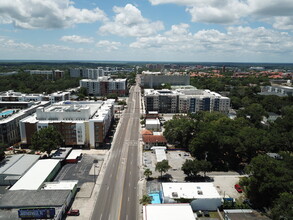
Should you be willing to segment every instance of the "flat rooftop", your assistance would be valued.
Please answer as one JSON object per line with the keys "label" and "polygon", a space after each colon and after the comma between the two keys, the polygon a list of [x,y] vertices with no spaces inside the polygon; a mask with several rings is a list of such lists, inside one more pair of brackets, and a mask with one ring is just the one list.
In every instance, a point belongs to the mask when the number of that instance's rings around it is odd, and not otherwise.
{"label": "flat rooftop", "polygon": [[23,154],[18,154],[20,155],[10,155],[5,157],[5,159],[3,159],[0,163],[0,174],[4,173],[4,172],[12,166],[22,157],[23,157]]}
{"label": "flat rooftop", "polygon": [[240,209],[236,210],[224,210],[224,216],[226,216],[231,220],[269,220],[269,218],[265,216],[264,216],[257,212],[253,210],[247,209]]}
{"label": "flat rooftop", "polygon": [[72,149],[73,148],[68,147],[66,148],[60,148],[54,152],[51,156],[52,159],[65,159]]}
{"label": "flat rooftop", "polygon": [[68,160],[72,159],[76,159],[78,157],[82,154],[82,150],[72,150],[71,152],[66,159]]}
{"label": "flat rooftop", "polygon": [[199,182],[191,183],[187,183],[183,182],[185,183],[162,183],[163,193],[164,197],[168,197],[173,199],[180,198],[194,199],[207,198],[221,198],[221,197],[216,189],[213,184],[214,183]]}
{"label": "flat rooftop", "polygon": [[60,162],[58,161],[60,160],[50,159],[42,159],[44,160],[39,160],[31,169],[10,188],[10,191],[19,190],[36,190],[40,188],[40,187],[50,174]]}
{"label": "flat rooftop", "polygon": [[176,220],[180,219],[185,220],[195,220],[195,219],[191,206],[188,204],[150,204],[148,205],[143,207],[143,220]]}
{"label": "flat rooftop", "polygon": [[21,190],[19,191],[9,191],[1,196],[0,203],[0,208],[11,208],[32,207],[56,207],[61,206],[65,203],[68,196],[71,191],[69,190]]}
{"label": "flat rooftop", "polygon": [[41,156],[37,155],[23,154],[21,158],[9,168],[2,174],[11,175],[22,175],[31,167],[37,162],[40,157]]}
{"label": "flat rooftop", "polygon": [[73,190],[78,183],[78,180],[62,180],[64,181],[52,182],[45,182],[42,187],[43,190]]}

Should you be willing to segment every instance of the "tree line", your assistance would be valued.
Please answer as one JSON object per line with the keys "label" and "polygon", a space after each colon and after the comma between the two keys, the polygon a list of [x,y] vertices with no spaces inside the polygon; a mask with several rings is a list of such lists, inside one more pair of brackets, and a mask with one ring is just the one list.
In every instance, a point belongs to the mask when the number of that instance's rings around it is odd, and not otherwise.
{"label": "tree line", "polygon": [[14,90],[15,91],[25,93],[42,93],[44,92],[49,94],[50,93],[58,91],[65,90],[69,88],[73,88],[79,86],[79,78],[72,78],[67,74],[66,73],[65,77],[60,79],[54,80],[47,79],[47,77],[46,76],[38,75],[32,75],[28,73],[18,73],[18,74],[6,76],[0,76],[0,91]]}
{"label": "tree line", "polygon": [[206,160],[211,162],[214,170],[242,169],[247,164],[251,161],[251,159],[261,153],[270,152],[289,151],[293,151],[292,142],[293,144],[293,131],[292,127],[293,115],[293,106],[285,107],[282,111],[282,117],[278,118],[275,122],[264,126],[261,122],[263,111],[259,110],[260,107],[255,104],[237,113],[238,117],[233,120],[229,118],[225,115],[217,112],[199,112],[195,114],[190,114],[186,116],[176,116],[171,120],[164,123],[165,128],[164,135],[169,143],[181,148],[185,148],[190,151],[193,156],[200,160]]}

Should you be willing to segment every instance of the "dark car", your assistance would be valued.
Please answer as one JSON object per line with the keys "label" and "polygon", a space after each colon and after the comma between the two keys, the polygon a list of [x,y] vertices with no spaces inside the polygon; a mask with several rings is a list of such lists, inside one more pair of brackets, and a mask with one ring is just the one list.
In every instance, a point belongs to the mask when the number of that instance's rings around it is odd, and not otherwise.
{"label": "dark car", "polygon": [[235,184],[235,186],[234,186],[237,191],[237,192],[242,193],[243,191],[240,185],[239,184]]}
{"label": "dark car", "polygon": [[80,214],[79,210],[77,209],[72,209],[68,211],[67,214],[69,216],[79,216]]}
{"label": "dark car", "polygon": [[203,211],[203,213],[205,217],[209,217],[210,215],[208,211]]}

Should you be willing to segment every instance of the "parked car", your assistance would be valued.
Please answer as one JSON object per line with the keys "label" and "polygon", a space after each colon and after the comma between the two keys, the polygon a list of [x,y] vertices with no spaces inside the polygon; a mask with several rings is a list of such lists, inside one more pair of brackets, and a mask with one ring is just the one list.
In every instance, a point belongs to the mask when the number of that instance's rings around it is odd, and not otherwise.
{"label": "parked car", "polygon": [[237,191],[237,192],[242,193],[243,191],[240,185],[239,184],[235,184],[235,186],[234,186]]}
{"label": "parked car", "polygon": [[79,216],[80,214],[79,210],[77,209],[72,209],[68,211],[67,214],[69,216]]}
{"label": "parked car", "polygon": [[205,217],[209,217],[210,215],[208,211],[203,211],[203,213]]}
{"label": "parked car", "polygon": [[197,216],[198,217],[202,217],[203,214],[201,210],[200,210],[196,212]]}

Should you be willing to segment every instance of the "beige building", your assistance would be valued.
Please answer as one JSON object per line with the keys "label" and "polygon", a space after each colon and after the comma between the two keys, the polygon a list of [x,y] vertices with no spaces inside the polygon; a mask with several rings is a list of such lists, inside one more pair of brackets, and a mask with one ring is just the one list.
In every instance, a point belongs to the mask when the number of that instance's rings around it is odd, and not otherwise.
{"label": "beige building", "polygon": [[109,100],[105,101],[91,101],[75,102],[69,101],[56,103],[46,108],[38,108],[35,114],[20,121],[21,142],[24,144],[31,144],[31,137],[36,131],[49,126],[53,126],[62,134],[66,146],[89,146],[92,148],[97,148],[102,144],[109,129],[114,116],[114,100]]}

